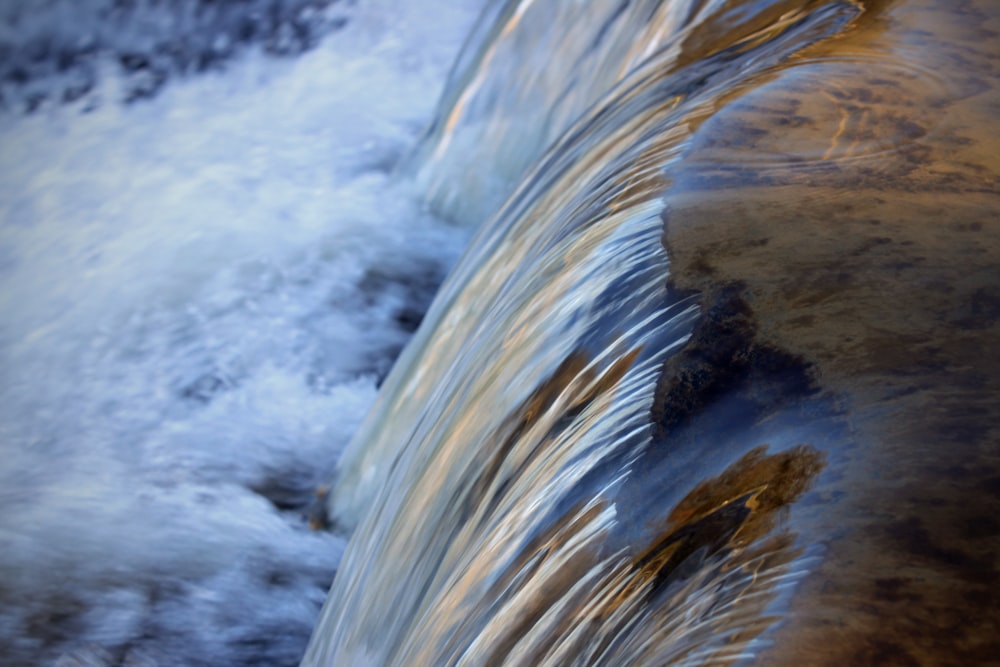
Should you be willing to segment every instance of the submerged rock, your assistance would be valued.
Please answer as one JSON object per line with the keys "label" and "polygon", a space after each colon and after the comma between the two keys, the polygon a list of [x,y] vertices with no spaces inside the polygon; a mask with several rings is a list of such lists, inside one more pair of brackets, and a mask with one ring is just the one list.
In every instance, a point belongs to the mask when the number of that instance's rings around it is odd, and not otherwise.
{"label": "submerged rock", "polygon": [[[1000,366],[1000,114],[999,7],[988,1],[901,0],[897,2],[689,3],[686,24],[660,24],[663,47],[625,75],[530,167],[531,142],[515,175],[523,178],[445,285],[349,453],[329,504],[334,513],[369,502],[303,664],[571,664],[984,665],[1000,654],[995,620],[1000,579]],[[518,38],[521,15],[512,10],[464,64],[471,72],[452,93],[418,172],[432,184],[447,184],[463,132],[496,140],[504,171],[517,126],[473,103],[480,92],[502,90],[500,110],[518,109],[521,75],[530,100],[540,80],[581,77],[579,52],[571,48],[562,70],[531,80],[534,62],[502,59]],[[452,213],[491,207],[486,200],[448,202],[461,188],[430,193]],[[615,31],[603,4],[592,27],[595,44]]]}

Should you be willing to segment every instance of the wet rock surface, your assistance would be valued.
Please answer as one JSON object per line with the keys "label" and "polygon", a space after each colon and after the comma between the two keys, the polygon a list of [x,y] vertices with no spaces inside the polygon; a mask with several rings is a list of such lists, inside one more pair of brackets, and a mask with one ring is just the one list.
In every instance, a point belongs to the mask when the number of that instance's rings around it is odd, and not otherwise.
{"label": "wet rock surface", "polygon": [[[1000,510],[997,481],[1000,462],[1000,366],[996,284],[1000,283],[1000,169],[994,119],[1000,107],[1000,73],[995,46],[1000,17],[990,2],[947,4],[924,1],[886,5],[842,39],[819,45],[801,55],[807,78],[789,69],[712,119],[709,132],[701,132],[669,192],[664,226],[676,289],[696,291],[716,330],[708,352],[700,352],[697,332],[686,351],[668,361],[658,400],[679,417],[658,421],[664,430],[689,425],[733,393],[727,382],[756,348],[800,360],[816,396],[832,410],[813,414],[814,425],[827,425],[830,437],[816,444],[829,460],[814,487],[792,506],[787,525],[823,553],[818,566],[802,582],[760,665],[986,665],[1000,653],[996,630],[1000,560],[993,518]],[[803,150],[763,163],[760,150],[779,141]],[[866,76],[840,63],[861,56],[871,57]],[[732,457],[759,443],[748,437],[727,446]],[[814,400],[787,384],[780,394],[794,401]],[[752,346],[731,333],[753,322]],[[760,418],[733,408],[736,422],[756,423]],[[937,80],[924,80],[919,65],[934,66]],[[738,303],[723,296],[736,284],[742,293]],[[869,150],[879,137],[887,142],[880,151]],[[827,85],[826,104],[815,94]],[[905,55],[906,67],[890,62]]]}

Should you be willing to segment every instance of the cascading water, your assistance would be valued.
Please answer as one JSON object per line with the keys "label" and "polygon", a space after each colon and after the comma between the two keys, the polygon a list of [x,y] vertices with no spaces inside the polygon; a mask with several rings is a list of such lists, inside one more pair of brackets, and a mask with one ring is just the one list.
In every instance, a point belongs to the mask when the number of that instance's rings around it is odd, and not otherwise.
{"label": "cascading water", "polygon": [[982,664],[1000,651],[991,619],[1000,567],[997,526],[1000,340],[1000,178],[994,115],[1000,107],[997,7],[983,1],[901,0],[894,2],[498,2],[489,6],[453,73],[435,123],[408,165],[433,209],[460,221],[491,215],[446,283],[340,464],[327,509],[341,527],[359,522],[302,665],[530,665],[791,664]]}
{"label": "cascading water", "polygon": [[[993,0],[488,0],[431,118],[439,82],[481,3],[322,0],[8,1],[0,11],[0,665],[284,665],[331,665],[990,664],[1000,652],[995,624],[1000,576],[1000,410],[1000,132],[1000,16]],[[304,515],[318,485],[332,474],[324,512],[332,532],[310,532]],[[421,317],[424,303],[478,229],[376,396],[385,372]],[[319,607],[349,530],[354,533],[318,622]],[[333,471],[337,456],[373,400],[374,405]],[[300,55],[278,63],[260,53]]]}

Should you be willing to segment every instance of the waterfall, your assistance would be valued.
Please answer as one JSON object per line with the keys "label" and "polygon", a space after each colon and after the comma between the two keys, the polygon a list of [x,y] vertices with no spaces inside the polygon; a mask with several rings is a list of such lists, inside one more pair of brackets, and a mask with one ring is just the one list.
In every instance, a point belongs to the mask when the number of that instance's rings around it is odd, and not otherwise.
{"label": "waterfall", "polygon": [[457,665],[866,664],[975,664],[998,653],[990,619],[1000,575],[998,458],[1000,359],[1000,166],[995,117],[1000,105],[997,6],[988,0],[593,2],[511,0],[489,4],[456,63],[433,124],[404,168],[434,212],[480,230],[439,293],[339,466],[326,509],[337,527],[356,527],[302,665]]}
{"label": "waterfall", "polygon": [[993,665],[1000,654],[1000,444],[1000,16],[993,0],[7,0],[0,2],[0,652],[0,666],[217,667],[351,665]]}
{"label": "waterfall", "polygon": [[435,121],[406,167],[435,211],[481,230],[442,288],[341,463],[327,507],[336,526],[357,526],[302,665],[523,665],[728,664],[757,658],[764,664],[874,664],[886,659],[972,664],[998,647],[985,619],[997,598],[997,476],[1000,217],[995,122],[998,101],[997,10],[986,0],[954,6],[942,0],[883,2],[520,2],[490,4],[455,65]]}

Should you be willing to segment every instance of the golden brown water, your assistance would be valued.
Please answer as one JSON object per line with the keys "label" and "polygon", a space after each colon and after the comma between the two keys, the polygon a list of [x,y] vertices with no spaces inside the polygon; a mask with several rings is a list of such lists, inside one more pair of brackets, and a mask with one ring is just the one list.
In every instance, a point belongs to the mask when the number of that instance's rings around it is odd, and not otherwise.
{"label": "golden brown water", "polygon": [[739,292],[757,326],[753,340],[806,360],[816,386],[842,406],[846,439],[829,450],[829,466],[789,518],[789,526],[824,551],[819,567],[802,581],[760,665],[989,665],[1000,657],[1000,263],[1000,14],[1000,3],[890,2],[844,35],[802,52],[791,67],[716,115],[678,173],[664,222],[676,287],[697,290],[706,306],[730,285]]}

